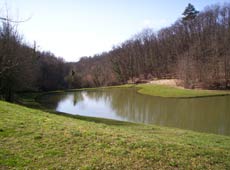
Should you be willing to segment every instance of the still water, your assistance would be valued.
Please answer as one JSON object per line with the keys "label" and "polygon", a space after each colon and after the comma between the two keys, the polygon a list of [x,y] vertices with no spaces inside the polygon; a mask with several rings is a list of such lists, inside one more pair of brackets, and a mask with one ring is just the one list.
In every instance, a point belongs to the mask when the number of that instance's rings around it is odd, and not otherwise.
{"label": "still water", "polygon": [[138,94],[135,88],[116,88],[112,89],[104,89],[92,91],[88,91],[68,92],[55,94],[45,95],[40,98],[41,104],[51,109],[58,111],[76,115],[99,117],[120,120],[135,122],[152,124],[193,130],[202,132],[206,132],[226,135],[230,135],[230,96],[195,98],[182,99],[153,97],[151,96]]}

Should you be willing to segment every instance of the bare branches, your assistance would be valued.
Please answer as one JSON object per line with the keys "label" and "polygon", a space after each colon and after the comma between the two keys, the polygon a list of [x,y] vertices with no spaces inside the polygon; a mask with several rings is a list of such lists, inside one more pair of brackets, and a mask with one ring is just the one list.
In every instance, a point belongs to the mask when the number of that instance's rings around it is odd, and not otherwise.
{"label": "bare branches", "polygon": [[0,20],[13,23],[17,23],[15,24],[26,22],[30,20],[32,18],[30,17],[24,20],[20,20],[16,21],[18,20],[13,20],[8,18],[0,17]]}
{"label": "bare branches", "polygon": [[[184,84],[187,88],[194,88],[198,87],[209,88],[230,88],[230,50],[229,46],[230,42],[230,5],[228,4],[221,6],[213,6],[200,13],[190,4],[185,11],[184,14],[186,22],[179,20],[175,22],[172,26],[162,29],[155,34],[151,31],[144,31],[129,40],[114,48],[107,54],[104,56],[110,59],[106,64],[103,60],[103,55],[87,59],[87,62],[80,60],[76,67],[81,68],[77,71],[84,76],[81,77],[89,77],[87,82],[91,82],[95,81],[97,83],[88,83],[92,85],[97,84],[98,77],[109,75],[105,83],[114,83],[114,76],[117,84],[121,83],[134,82],[154,78],[178,78],[183,80]],[[96,65],[102,67],[106,72],[97,69]],[[97,77],[94,73],[98,73]]]}
{"label": "bare branches", "polygon": [[20,64],[17,63],[15,64],[10,66],[6,66],[2,67],[2,70],[0,70],[0,78],[1,76],[4,72],[5,72],[18,66]]}

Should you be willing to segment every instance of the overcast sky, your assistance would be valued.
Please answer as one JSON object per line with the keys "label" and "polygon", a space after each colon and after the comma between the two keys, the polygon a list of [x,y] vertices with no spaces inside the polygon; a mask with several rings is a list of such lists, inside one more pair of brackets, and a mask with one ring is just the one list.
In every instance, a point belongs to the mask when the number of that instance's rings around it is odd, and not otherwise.
{"label": "overcast sky", "polygon": [[110,50],[114,46],[128,39],[133,35],[145,28],[152,28],[156,31],[163,27],[169,26],[179,18],[184,10],[188,3],[192,3],[196,8],[198,10],[202,10],[205,6],[220,3],[229,2],[229,0],[177,0],[0,0],[0,15],[4,15],[5,7],[7,5],[10,16],[15,19],[24,19],[31,17],[29,21],[20,24],[18,28],[25,40],[32,44],[35,40],[40,50],[50,51],[56,55],[62,57],[67,61],[78,61],[81,56],[92,56],[95,54]]}

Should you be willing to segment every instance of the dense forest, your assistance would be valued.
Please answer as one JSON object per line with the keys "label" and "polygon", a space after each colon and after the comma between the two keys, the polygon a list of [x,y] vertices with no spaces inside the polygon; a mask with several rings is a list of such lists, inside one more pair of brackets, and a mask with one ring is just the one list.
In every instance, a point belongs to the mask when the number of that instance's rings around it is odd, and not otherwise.
{"label": "dense forest", "polygon": [[65,80],[70,68],[69,63],[65,63],[62,58],[56,58],[52,53],[48,52],[41,52],[36,50],[36,46],[32,47],[28,45],[23,43],[21,37],[18,33],[16,29],[17,24],[13,24],[9,21],[5,20],[0,28],[0,93],[0,97],[8,101],[13,101],[15,96],[14,94],[17,92],[30,91],[46,91],[51,90],[68,88],[67,80]]}
{"label": "dense forest", "polygon": [[215,5],[207,7],[202,12],[198,12],[190,3],[183,12],[183,16],[170,26],[162,29],[156,32],[150,29],[146,29],[123,43],[114,47],[111,51],[96,55],[92,57],[82,57],[79,62],[73,63],[69,63],[49,52],[40,51],[36,49],[36,45],[29,45],[24,43],[22,38],[17,31],[17,23],[12,22],[8,19],[3,19],[0,28],[0,98],[4,99],[8,101],[13,101],[17,92],[33,91],[48,91],[52,90],[73,88],[106,86],[129,83],[139,83],[154,79],[175,78],[182,80],[180,84],[187,88],[229,89],[230,85],[230,4],[219,5]]}
{"label": "dense forest", "polygon": [[193,88],[197,87],[206,88],[229,88],[230,84],[230,50],[229,46],[230,42],[230,4],[221,5],[215,5],[208,7],[203,11],[199,13],[190,3],[183,14],[183,17],[179,19],[171,26],[160,30],[156,33],[149,29],[144,30],[123,43],[115,47],[111,51],[92,57],[84,57],[75,65],[76,75],[77,79],[81,79],[81,86],[97,86],[119,84],[130,82],[142,82],[146,80],[157,78],[176,78],[182,80],[182,85],[187,88]]}

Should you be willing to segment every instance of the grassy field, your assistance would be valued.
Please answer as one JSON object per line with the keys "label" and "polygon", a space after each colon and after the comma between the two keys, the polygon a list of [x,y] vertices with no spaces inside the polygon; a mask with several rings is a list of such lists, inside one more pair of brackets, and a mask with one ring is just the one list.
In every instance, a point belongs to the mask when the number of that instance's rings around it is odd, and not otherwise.
{"label": "grassy field", "polygon": [[149,125],[136,124],[103,119],[80,117],[74,118],[53,114],[38,110],[28,108],[21,106],[0,101],[0,169],[81,169],[85,170],[96,169],[131,169],[129,170],[139,169],[230,169],[230,137],[195,132],[161,127]]}
{"label": "grassy field", "polygon": [[230,93],[229,91],[213,90],[203,90],[185,89],[179,88],[163,85],[144,84],[143,84],[135,86],[140,88],[140,90],[138,90],[139,93],[148,95],[164,97],[182,97],[186,98],[191,97],[199,97],[212,96],[229,95]]}

